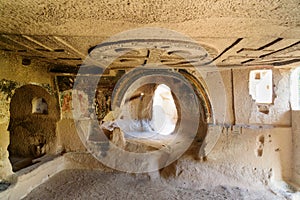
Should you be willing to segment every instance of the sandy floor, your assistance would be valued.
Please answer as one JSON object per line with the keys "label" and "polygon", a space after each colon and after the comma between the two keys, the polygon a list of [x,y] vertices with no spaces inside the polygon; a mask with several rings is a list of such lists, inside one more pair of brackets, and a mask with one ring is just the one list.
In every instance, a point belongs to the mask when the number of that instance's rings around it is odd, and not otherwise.
{"label": "sandy floor", "polygon": [[153,199],[157,200],[166,199],[184,199],[188,200],[195,199],[201,199],[205,200],[210,199],[216,200],[227,199],[238,200],[242,199],[249,200],[270,200],[285,199],[278,196],[269,191],[263,190],[251,190],[244,188],[222,185],[210,188],[192,188],[188,189],[183,187],[173,186],[164,181],[156,180],[152,180],[146,175],[133,175],[121,173],[104,173],[100,171],[86,170],[65,170],[52,177],[49,181],[41,185],[30,193],[25,199],[77,199],[132,199]]}

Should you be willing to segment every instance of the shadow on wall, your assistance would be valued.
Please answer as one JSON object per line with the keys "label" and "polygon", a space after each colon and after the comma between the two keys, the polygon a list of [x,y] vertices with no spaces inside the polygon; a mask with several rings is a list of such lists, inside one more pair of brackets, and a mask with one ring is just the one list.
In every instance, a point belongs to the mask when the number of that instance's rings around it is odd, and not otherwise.
{"label": "shadow on wall", "polygon": [[57,107],[57,102],[55,98],[49,94],[46,90],[39,86],[33,85],[27,85],[17,88],[14,95],[11,100],[10,107],[10,123],[8,129],[10,133],[10,143],[8,147],[9,154],[9,158],[12,164],[13,171],[17,171],[29,165],[34,164],[32,160],[49,153],[50,154],[55,152],[56,134],[56,123],[59,119],[59,111]]}

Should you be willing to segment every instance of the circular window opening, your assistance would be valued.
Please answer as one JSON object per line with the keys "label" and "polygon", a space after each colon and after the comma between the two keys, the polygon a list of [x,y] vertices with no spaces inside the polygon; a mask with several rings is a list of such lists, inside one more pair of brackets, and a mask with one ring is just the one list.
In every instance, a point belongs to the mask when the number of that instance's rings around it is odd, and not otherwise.
{"label": "circular window opening", "polygon": [[158,85],[154,93],[153,99],[152,118],[151,123],[153,127],[153,130],[159,134],[164,135],[169,135],[174,132],[178,118],[177,110],[176,107],[172,94],[171,90],[168,86],[164,84],[159,84],[161,85]]}

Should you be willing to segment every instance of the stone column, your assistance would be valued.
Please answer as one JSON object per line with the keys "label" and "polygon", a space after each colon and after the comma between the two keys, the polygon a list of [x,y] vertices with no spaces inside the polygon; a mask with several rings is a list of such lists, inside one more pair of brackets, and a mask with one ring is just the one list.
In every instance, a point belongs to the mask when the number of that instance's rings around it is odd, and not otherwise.
{"label": "stone column", "polygon": [[292,177],[292,181],[297,184],[300,185],[300,122],[300,111],[292,111],[292,122],[293,144],[293,167],[292,165],[293,172]]}

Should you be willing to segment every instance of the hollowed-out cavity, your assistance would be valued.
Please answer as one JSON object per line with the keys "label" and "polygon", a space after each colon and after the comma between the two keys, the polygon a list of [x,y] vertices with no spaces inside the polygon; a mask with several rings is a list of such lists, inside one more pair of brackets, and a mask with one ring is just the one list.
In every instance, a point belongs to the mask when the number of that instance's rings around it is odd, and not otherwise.
{"label": "hollowed-out cavity", "polygon": [[[122,114],[119,126],[124,133],[127,139],[136,139],[143,140],[143,144],[148,143],[152,145],[154,140],[160,140],[163,144],[167,144],[175,138],[186,137],[194,138],[194,141],[187,152],[198,152],[207,132],[207,125],[211,112],[206,96],[201,83],[196,83],[197,80],[190,75],[184,70],[184,74],[177,72],[165,70],[153,70],[140,71],[136,70],[123,76],[116,85],[112,98],[112,108],[115,109],[121,108]],[[188,84],[192,85],[190,89],[186,88]]]}
{"label": "hollowed-out cavity", "polygon": [[40,98],[36,97],[32,99],[32,113],[41,114],[48,114],[48,106],[46,100],[42,98]]}
{"label": "hollowed-out cavity", "polygon": [[11,100],[10,107],[10,123],[8,129],[10,133],[10,143],[8,147],[10,161],[11,161],[14,171],[16,171],[32,164],[32,160],[34,159],[50,153],[55,152],[56,132],[55,134],[56,123],[59,117],[59,112],[57,108],[55,98],[49,94],[46,90],[39,86],[33,85],[27,85],[17,88],[14,95]]}

